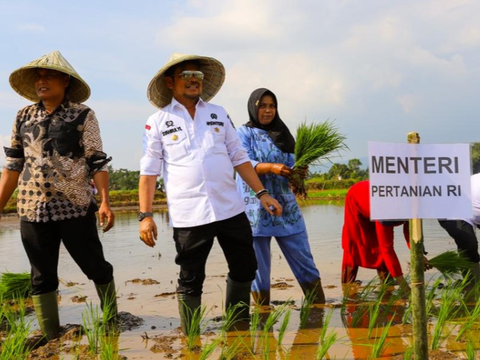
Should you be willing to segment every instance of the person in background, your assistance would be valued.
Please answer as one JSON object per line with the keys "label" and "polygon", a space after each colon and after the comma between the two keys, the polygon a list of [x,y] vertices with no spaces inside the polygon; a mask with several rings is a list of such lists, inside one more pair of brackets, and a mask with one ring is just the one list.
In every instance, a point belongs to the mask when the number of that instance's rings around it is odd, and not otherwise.
{"label": "person in background", "polygon": [[370,209],[369,180],[356,183],[348,190],[345,201],[344,220],[342,235],[343,258],[342,265],[342,283],[351,283],[355,281],[359,267],[376,269],[379,277],[382,281],[386,281],[390,277],[394,278],[404,293],[408,293],[410,289],[404,278],[402,269],[394,248],[394,226],[403,226],[403,235],[409,247],[409,228],[408,221],[376,221],[370,219]]}
{"label": "person in background", "polygon": [[[284,211],[281,217],[275,217],[263,208],[256,198],[255,193],[241,177],[237,177],[237,188],[241,194],[247,207],[247,214],[253,232],[255,253],[258,265],[255,278],[252,284],[252,295],[256,303],[264,305],[270,305],[271,243],[271,237],[275,238],[291,269],[300,285],[304,294],[310,298],[315,303],[325,303],[325,297],[322,286],[319,272],[314,262],[309,243],[305,222],[295,197],[289,186],[288,178],[292,173],[292,168],[294,164],[294,151],[295,141],[288,128],[281,119],[278,112],[278,102],[274,93],[267,89],[261,88],[254,91],[250,96],[248,104],[249,121],[238,129],[238,133],[244,147],[247,151],[251,162],[265,187],[274,198],[281,204]],[[303,169],[304,175],[308,169]]]}
{"label": "person in background", "polygon": [[439,220],[439,223],[454,240],[458,248],[458,252],[462,254],[472,262],[472,266],[471,270],[463,275],[467,276],[476,283],[480,283],[480,257],[478,251],[478,242],[475,231],[475,228],[480,227],[480,173],[471,176],[471,195],[473,211],[473,216],[471,219],[459,220]]}
{"label": "person in background", "polygon": [[[48,340],[55,338],[59,335],[60,330],[57,300],[59,251],[61,242],[87,277],[94,282],[104,310],[108,308],[107,318],[114,320],[117,314],[116,297],[112,265],[106,261],[98,234],[95,215],[97,211],[103,231],[108,231],[114,224],[114,216],[109,204],[107,163],[111,160],[103,151],[98,122],[93,111],[82,103],[91,95],[89,86],[59,52],[54,51],[14,71],[10,76],[10,84],[17,93],[35,103],[25,107],[18,112],[13,127],[10,147],[5,147],[6,160],[0,181],[0,213],[18,186],[17,204],[22,242],[31,266],[32,299],[40,327]],[[89,181],[92,177],[100,195],[100,207],[96,204]]]}
{"label": "person in background", "polygon": [[226,293],[226,309],[234,307],[237,319],[249,319],[250,289],[257,265],[252,244],[252,235],[242,200],[235,187],[234,170],[252,187],[256,197],[270,215],[281,216],[282,210],[280,204],[268,194],[251,165],[246,152],[242,147],[234,126],[224,108],[207,102],[219,91],[225,77],[224,66],[215,58],[193,55],[174,54],[152,79],[148,88],[149,100],[160,109],[147,120],[143,141],[143,154],[140,165],[139,195],[140,211],[140,239],[147,245],[153,247],[157,238],[157,228],[152,216],[152,209],[157,177],[162,175],[167,196],[167,202],[177,253],[175,261],[180,266],[177,293],[182,331],[187,335],[199,330],[192,328],[191,315],[200,308],[205,276],[205,265],[215,237],[223,250],[229,269]]}

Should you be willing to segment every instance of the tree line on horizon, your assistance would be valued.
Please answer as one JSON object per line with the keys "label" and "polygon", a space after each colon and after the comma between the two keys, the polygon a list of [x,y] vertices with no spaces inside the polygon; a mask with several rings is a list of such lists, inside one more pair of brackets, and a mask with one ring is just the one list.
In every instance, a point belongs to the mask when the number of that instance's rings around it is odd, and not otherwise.
{"label": "tree line on horizon", "polygon": [[[333,163],[329,170],[323,173],[319,171],[310,173],[307,177],[307,189],[309,184],[317,182],[326,182],[331,183],[329,187],[337,185],[342,188],[355,182],[368,179],[369,175],[369,168],[362,168],[363,164],[359,159],[354,158],[349,160],[347,164],[337,163]],[[134,190],[138,189],[138,184],[140,173],[139,171],[132,171],[125,169],[119,169],[115,170],[112,166],[109,166],[110,178],[110,190]],[[480,142],[476,142],[472,144],[471,151],[472,173],[480,173]],[[157,188],[163,191],[163,180],[159,179]],[[314,188],[319,188],[319,186],[311,186]]]}
{"label": "tree line on horizon", "polygon": [[[307,190],[309,184],[316,183],[329,183],[328,188],[339,186],[339,188],[344,188],[358,181],[364,180],[368,179],[369,173],[368,168],[362,168],[362,162],[358,159],[354,158],[349,160],[347,164],[338,163],[334,163],[327,172],[323,173],[319,171],[309,173],[307,177]],[[137,190],[139,180],[140,172],[122,168],[114,169],[111,165],[108,166],[110,182],[110,190]],[[472,144],[471,151],[472,173],[480,173],[480,142],[476,142]],[[157,183],[157,188],[163,192],[163,179],[159,179]],[[326,187],[324,185],[320,186],[318,184],[311,187],[317,189]]]}

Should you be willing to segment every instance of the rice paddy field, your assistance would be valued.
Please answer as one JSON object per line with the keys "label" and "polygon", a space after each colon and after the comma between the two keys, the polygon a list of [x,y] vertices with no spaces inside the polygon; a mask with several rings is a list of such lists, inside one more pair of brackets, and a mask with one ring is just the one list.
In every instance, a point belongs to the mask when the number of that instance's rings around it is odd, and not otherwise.
{"label": "rice paddy field", "polygon": [[[101,235],[107,260],[114,266],[121,325],[120,332],[101,326],[100,302],[94,288],[62,247],[59,266],[60,285],[58,296],[61,323],[65,331],[61,338],[31,352],[20,345],[29,345],[33,336],[38,334],[38,326],[28,298],[22,303],[4,300],[1,312],[2,325],[0,329],[1,359],[43,358],[62,359],[357,359],[413,359],[412,308],[408,298],[403,298],[395,287],[380,286],[374,270],[360,269],[357,283],[345,288],[340,285],[341,249],[341,231],[343,223],[343,203],[309,203],[302,207],[307,224],[312,251],[321,275],[327,301],[326,306],[310,305],[302,293],[275,241],[272,242],[272,307],[251,308],[251,324],[238,324],[234,332],[224,315],[223,306],[227,268],[220,247],[215,244],[209,258],[202,302],[204,306],[203,316],[199,320],[201,336],[186,338],[179,330],[179,319],[175,291],[178,268],[174,262],[175,250],[166,212],[155,212],[155,219],[159,228],[159,239],[155,248],[146,247],[138,238],[138,223],[135,213],[117,212],[116,225],[110,232]],[[470,296],[460,278],[446,279],[433,269],[426,272],[426,301],[429,359],[480,359],[480,308],[474,296]],[[0,272],[19,273],[29,271],[28,261],[21,244],[17,222],[13,216],[0,219]],[[447,250],[457,250],[454,242],[434,220],[426,220],[423,225],[427,257],[432,257]],[[400,230],[396,229],[395,247],[405,273],[409,271],[409,252]]]}

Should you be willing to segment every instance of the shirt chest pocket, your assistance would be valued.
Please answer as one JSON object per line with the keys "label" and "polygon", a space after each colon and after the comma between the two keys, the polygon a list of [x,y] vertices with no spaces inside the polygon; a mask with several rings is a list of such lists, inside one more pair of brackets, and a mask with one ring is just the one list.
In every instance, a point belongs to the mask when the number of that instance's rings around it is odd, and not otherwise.
{"label": "shirt chest pocket", "polygon": [[83,150],[81,144],[81,139],[82,133],[77,129],[77,125],[64,122],[57,122],[49,126],[48,135],[51,139],[51,142],[54,149],[62,156],[69,156],[73,158],[77,157],[83,154]]}
{"label": "shirt chest pocket", "polygon": [[211,126],[205,133],[205,144],[208,149],[213,152],[224,152],[226,148],[225,143],[225,128],[222,126]]}
{"label": "shirt chest pocket", "polygon": [[174,132],[174,133],[163,136],[164,152],[164,156],[166,160],[177,161],[187,157],[189,154],[188,143],[186,135],[184,131]]}

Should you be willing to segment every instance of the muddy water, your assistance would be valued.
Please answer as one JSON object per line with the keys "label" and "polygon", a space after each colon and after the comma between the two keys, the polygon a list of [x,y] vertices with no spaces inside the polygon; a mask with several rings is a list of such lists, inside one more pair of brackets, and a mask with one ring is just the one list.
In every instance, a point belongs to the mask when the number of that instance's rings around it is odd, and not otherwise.
{"label": "muddy water", "polygon": [[[101,237],[107,260],[113,264],[118,295],[119,310],[128,312],[143,319],[145,323],[137,328],[122,333],[119,340],[120,353],[130,359],[158,359],[166,356],[164,352],[154,353],[151,349],[155,343],[154,338],[164,338],[173,352],[173,359],[181,355],[182,339],[177,337],[179,322],[176,299],[174,294],[178,269],[174,262],[175,250],[166,212],[156,212],[155,218],[159,231],[159,239],[155,248],[146,247],[138,238],[138,223],[135,213],[117,213],[115,227]],[[343,294],[340,284],[340,270],[342,254],[341,243],[341,230],[343,223],[343,204],[338,204],[304,206],[303,211],[309,232],[311,246],[314,257],[321,274],[329,308],[335,309],[329,326],[337,332],[338,340],[328,353],[331,358],[347,359],[364,358],[371,351],[363,329],[345,329],[339,309]],[[311,324],[310,329],[299,329],[299,309],[302,297],[301,291],[276,244],[272,241],[272,285],[290,285],[274,287],[272,291],[272,300],[281,302],[293,299],[291,319],[283,343],[288,355],[283,354],[284,358],[299,359],[311,359],[318,347],[318,340],[321,322]],[[93,284],[87,280],[65,250],[62,248],[59,265],[60,289],[60,311],[61,323],[82,323],[82,314],[85,310],[85,304],[72,301],[73,296],[84,296],[95,305],[99,304]],[[203,299],[208,311],[207,319],[212,319],[221,315],[227,269],[221,249],[215,244],[209,257]],[[28,261],[21,244],[16,220],[3,217],[0,223],[0,271],[20,272],[29,270]],[[434,220],[425,220],[424,225],[426,249],[432,256],[449,249],[455,249],[455,244]],[[406,272],[408,268],[409,253],[400,228],[396,228],[396,251]],[[410,344],[400,334],[404,329],[397,328],[390,331],[400,333],[393,336],[384,356],[400,352]],[[366,283],[376,275],[375,270],[359,269],[358,279]],[[211,321],[207,330],[218,331],[219,324]],[[155,280],[154,284],[146,285],[135,280],[150,280]],[[434,271],[428,271],[426,277],[435,276]],[[271,358],[282,357],[272,353]],[[66,286],[71,281],[76,286]],[[39,328],[33,318],[35,329]],[[209,341],[207,337],[201,341]]]}

